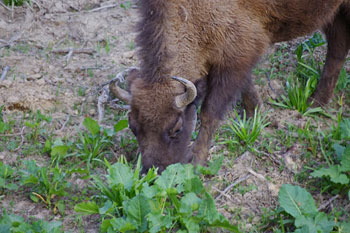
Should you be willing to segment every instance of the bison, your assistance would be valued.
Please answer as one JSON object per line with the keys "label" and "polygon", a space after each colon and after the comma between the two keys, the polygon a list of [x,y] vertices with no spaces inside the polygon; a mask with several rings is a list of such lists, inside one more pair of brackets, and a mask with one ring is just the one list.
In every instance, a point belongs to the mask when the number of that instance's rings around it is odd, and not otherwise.
{"label": "bison", "polygon": [[[127,91],[114,84],[111,88],[115,95],[131,105],[129,116],[129,126],[136,137],[142,154],[143,167],[147,169],[153,166],[159,167],[160,171],[169,165],[178,162],[185,163],[189,162],[202,163],[206,162],[211,139],[231,103],[241,97],[244,106],[248,114],[252,114],[256,106],[260,104],[259,96],[254,87],[250,76],[251,70],[268,47],[274,43],[288,40],[305,35],[319,29],[323,30],[328,41],[327,57],[323,73],[313,97],[316,104],[326,104],[331,98],[342,66],[346,58],[350,45],[350,0],[196,0],[140,0],[139,13],[138,34],[136,41],[141,62],[139,70],[132,70],[128,76],[129,85]],[[191,135],[195,128],[197,112],[197,108],[201,101],[200,120],[201,124],[197,139],[190,147]]]}

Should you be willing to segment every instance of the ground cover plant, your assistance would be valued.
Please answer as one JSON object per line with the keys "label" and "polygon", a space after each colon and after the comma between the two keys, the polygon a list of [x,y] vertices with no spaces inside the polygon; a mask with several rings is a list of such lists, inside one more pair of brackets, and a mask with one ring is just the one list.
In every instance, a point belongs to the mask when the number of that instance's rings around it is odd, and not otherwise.
{"label": "ground cover plant", "polygon": [[313,107],[310,97],[320,76],[327,48],[321,33],[284,43],[280,43],[271,48],[254,69],[253,78],[264,105],[252,118],[247,118],[240,108],[233,109],[216,134],[210,152],[210,157],[208,166],[174,165],[160,175],[153,168],[145,175],[140,174],[140,157],[135,137],[128,128],[127,106],[116,100],[103,102],[104,86],[122,70],[139,63],[136,55],[134,26],[137,21],[138,1],[109,0],[49,1],[37,0],[17,5],[0,0],[0,76],[0,232],[226,232],[313,232],[349,232],[350,212],[349,196],[350,184],[349,158],[350,146],[350,98],[349,94],[350,72],[349,57],[342,70],[332,102],[321,109]]}

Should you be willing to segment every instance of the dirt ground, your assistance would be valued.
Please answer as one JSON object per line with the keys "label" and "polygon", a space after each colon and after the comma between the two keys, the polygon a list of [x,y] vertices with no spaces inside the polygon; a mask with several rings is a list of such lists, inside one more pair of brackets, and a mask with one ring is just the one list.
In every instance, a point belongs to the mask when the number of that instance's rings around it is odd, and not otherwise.
{"label": "dirt ground", "polygon": [[[30,6],[17,7],[12,11],[0,6],[0,73],[6,66],[10,68],[4,80],[0,82],[0,104],[5,106],[4,114],[21,117],[31,111],[35,112],[39,110],[52,116],[55,126],[54,137],[71,136],[76,134],[76,130],[82,127],[82,121],[87,116],[98,119],[97,100],[101,85],[112,78],[124,68],[138,64],[134,46],[135,31],[134,27],[137,20],[137,6],[133,0],[130,7],[119,7],[127,1],[115,0],[34,0]],[[294,183],[294,175],[302,166],[298,161],[302,152],[297,142],[293,147],[278,154],[272,154],[260,159],[247,152],[234,160],[226,158],[225,165],[215,179],[206,181],[211,187],[219,210],[230,219],[235,219],[235,212],[239,208],[241,217],[252,218],[251,225],[259,221],[263,208],[269,209],[275,207],[280,186],[285,183]],[[13,207],[14,212],[26,217],[33,216],[40,219],[60,219],[64,224],[67,231],[77,232],[74,210],[70,209],[66,210],[66,216],[53,216],[49,210],[32,202],[26,197],[9,195],[0,201],[0,210]],[[271,110],[269,117],[273,122],[266,132],[275,128],[285,129],[288,121],[301,125],[306,123],[296,112],[288,110]],[[221,192],[230,184],[235,182],[242,183],[253,189],[245,192]],[[98,232],[99,223],[95,216],[83,220],[85,232]],[[257,86],[265,104],[265,108],[269,110],[268,98],[276,94],[266,85]],[[3,151],[0,155],[0,159],[10,164],[21,158],[20,154]],[[262,60],[259,66],[270,68],[269,55],[282,45],[275,45]],[[114,112],[109,112],[102,123],[107,126],[112,126]],[[282,93],[284,84],[273,79],[271,84],[276,91]],[[213,156],[219,152],[228,154],[217,144],[210,150]],[[287,43],[287,50],[293,51],[298,41]],[[286,58],[292,64],[285,69],[292,69],[295,65],[294,56]],[[37,160],[42,160],[40,156],[30,155]],[[281,163],[288,168],[280,171]]]}

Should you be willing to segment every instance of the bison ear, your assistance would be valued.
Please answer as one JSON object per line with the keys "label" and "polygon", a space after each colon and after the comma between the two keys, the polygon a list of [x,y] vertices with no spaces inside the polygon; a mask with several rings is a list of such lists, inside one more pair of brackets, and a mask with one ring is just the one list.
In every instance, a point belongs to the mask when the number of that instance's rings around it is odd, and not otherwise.
{"label": "bison ear", "polygon": [[207,93],[208,88],[207,83],[207,79],[208,78],[204,77],[195,82],[195,85],[197,89],[197,93],[198,93],[195,100],[194,99],[194,104],[197,106],[201,105]]}
{"label": "bison ear", "polygon": [[132,73],[138,72],[138,68],[130,68],[128,69],[123,71],[117,74],[117,76],[110,82],[109,87],[111,93],[118,98],[123,101],[127,103],[127,104],[131,104],[132,96],[129,90],[128,91],[129,88],[126,89],[128,90],[125,90],[120,87],[119,88],[119,83],[125,81],[125,79],[126,75],[129,79],[130,74]]}
{"label": "bison ear", "polygon": [[137,68],[132,68],[129,72],[127,79],[126,77],[127,83],[127,90],[130,94],[130,89],[132,84],[136,79],[140,78],[140,70]]}

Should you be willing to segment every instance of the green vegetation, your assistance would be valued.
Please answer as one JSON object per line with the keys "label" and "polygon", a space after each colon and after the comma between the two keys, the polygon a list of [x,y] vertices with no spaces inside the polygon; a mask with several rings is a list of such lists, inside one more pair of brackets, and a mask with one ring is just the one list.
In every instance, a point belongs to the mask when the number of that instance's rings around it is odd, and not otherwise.
{"label": "green vegetation", "polygon": [[[280,188],[278,199],[281,207],[284,212],[291,216],[293,222],[295,227],[295,233],[319,233],[342,232],[350,232],[350,222],[344,223],[336,222],[325,213],[318,210],[316,206],[315,201],[310,193],[304,189],[298,186],[294,186],[286,184]],[[280,221],[282,232],[290,232],[288,225],[290,225],[290,221],[282,220]]]}
{"label": "green vegetation", "polygon": [[269,125],[269,122],[267,122],[266,115],[262,116],[261,112],[255,108],[254,116],[248,119],[244,110],[242,119],[235,110],[236,119],[230,118],[228,119],[230,123],[227,124],[226,127],[230,134],[235,138],[234,140],[230,139],[225,141],[224,143],[232,143],[239,144],[241,140],[246,146],[252,146],[257,139],[260,135],[263,129]]}
{"label": "green vegetation", "polygon": [[101,232],[148,232],[152,233],[161,232],[171,232],[175,230],[178,232],[200,232],[209,227],[217,227],[226,228],[233,232],[239,232],[236,226],[230,224],[216,209],[214,201],[210,194],[205,188],[201,180],[194,172],[193,166],[189,164],[185,165],[176,164],[170,166],[158,177],[155,169],[150,169],[144,177],[140,176],[141,162],[140,158],[134,171],[132,170],[122,157],[121,162],[111,165],[106,161],[109,173],[106,175],[107,185],[98,177],[94,176],[94,184],[101,194],[97,197],[99,204],[94,201],[81,203],[75,206],[75,211],[84,214],[100,214],[104,220],[101,226]]}
{"label": "green vegetation", "polygon": [[17,233],[28,232],[49,233],[58,233],[63,232],[62,223],[60,222],[54,221],[50,222],[39,220],[35,220],[25,221],[24,218],[16,215],[11,214],[9,215],[4,211],[2,215],[2,217],[0,217],[0,232],[6,232]]}

